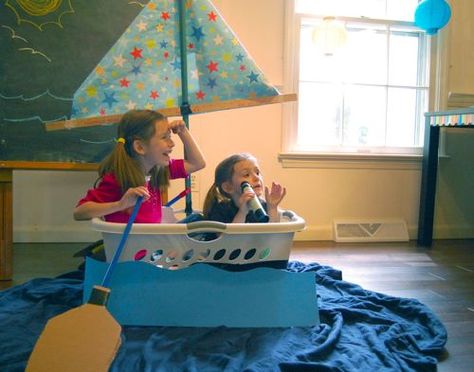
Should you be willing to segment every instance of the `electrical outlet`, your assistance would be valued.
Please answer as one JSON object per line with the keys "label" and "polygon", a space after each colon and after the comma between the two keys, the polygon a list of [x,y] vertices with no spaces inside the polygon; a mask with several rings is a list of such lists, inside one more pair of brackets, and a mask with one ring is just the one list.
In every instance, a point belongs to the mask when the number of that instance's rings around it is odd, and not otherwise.
{"label": "electrical outlet", "polygon": [[190,178],[191,180],[191,191],[194,192],[199,192],[199,179],[197,175],[193,173]]}

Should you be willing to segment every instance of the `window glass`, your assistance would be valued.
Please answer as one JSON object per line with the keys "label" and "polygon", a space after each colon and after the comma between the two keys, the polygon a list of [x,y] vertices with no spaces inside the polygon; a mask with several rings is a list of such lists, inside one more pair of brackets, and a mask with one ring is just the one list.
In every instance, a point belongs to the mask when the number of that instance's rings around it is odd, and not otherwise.
{"label": "window glass", "polygon": [[309,14],[326,16],[329,15],[335,15],[351,17],[367,17],[389,19],[402,21],[413,22],[414,13],[419,1],[417,0],[328,0],[295,0],[295,12],[302,14]]}
{"label": "window glass", "polygon": [[414,89],[400,88],[389,88],[388,93],[387,133],[387,146],[400,147],[417,147],[421,146],[421,137],[417,136],[416,125],[418,116],[417,109],[417,102],[424,106],[427,99],[427,91],[418,91]]}
{"label": "window glass", "polygon": [[389,46],[389,79],[388,83],[392,85],[407,85],[414,86],[417,84],[419,68],[417,61],[420,49],[419,40],[417,33],[400,30],[393,30],[392,28],[390,35]]}
{"label": "window glass", "polygon": [[358,83],[385,84],[387,80],[387,32],[385,26],[364,24],[357,24],[347,25],[348,36],[347,43],[341,53],[343,59],[345,63],[343,73],[346,81]]}
{"label": "window glass", "polygon": [[367,86],[348,86],[345,91],[344,110],[344,117],[343,146],[350,146],[364,147],[368,146],[383,146],[385,143],[385,121],[386,93],[385,88],[381,87]]}
{"label": "window glass", "polygon": [[340,145],[341,118],[342,98],[342,92],[341,87],[333,84],[321,83],[301,82],[299,88],[299,113],[298,140],[297,147],[303,150],[310,150],[315,147],[320,146],[336,146]]}
{"label": "window glass", "polygon": [[[293,50],[298,54],[292,85],[297,86],[298,98],[298,108],[292,119],[293,143],[289,145],[294,151],[351,152],[368,151],[372,148],[378,152],[395,153],[404,148],[413,153],[419,153],[423,140],[424,113],[428,106],[428,44],[426,34],[406,21],[413,16],[418,1],[374,0],[358,1],[334,0],[330,1],[316,0],[295,0],[295,11],[303,14],[293,16],[298,30]],[[335,20],[345,27],[345,44],[338,49],[321,48],[320,34],[314,34],[327,14],[332,14]],[[378,19],[367,19],[365,15],[370,13]]]}

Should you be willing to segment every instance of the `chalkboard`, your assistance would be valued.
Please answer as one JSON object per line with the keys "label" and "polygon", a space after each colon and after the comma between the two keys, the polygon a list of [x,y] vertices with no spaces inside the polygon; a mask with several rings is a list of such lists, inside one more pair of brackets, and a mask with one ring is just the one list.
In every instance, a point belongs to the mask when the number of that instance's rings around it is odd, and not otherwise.
{"label": "chalkboard", "polygon": [[38,2],[24,2],[7,0],[0,3],[0,160],[12,161],[94,163],[99,162],[112,148],[116,134],[116,126],[83,128],[71,130],[49,132],[45,130],[44,122],[66,118],[70,116],[72,95],[142,9],[146,1],[112,0],[54,0]]}

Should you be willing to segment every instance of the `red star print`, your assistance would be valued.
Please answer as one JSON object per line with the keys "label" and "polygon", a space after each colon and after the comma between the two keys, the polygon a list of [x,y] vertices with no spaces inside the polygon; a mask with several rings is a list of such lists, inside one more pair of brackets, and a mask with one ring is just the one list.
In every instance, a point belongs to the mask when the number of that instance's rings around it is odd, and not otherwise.
{"label": "red star print", "polygon": [[213,21],[215,22],[217,18],[217,16],[214,12],[210,12],[209,14],[208,12],[208,19],[209,21]]}
{"label": "red star print", "polygon": [[164,58],[168,58],[169,56],[169,51],[168,53],[167,51],[163,53]]}
{"label": "red star print", "polygon": [[134,57],[134,61],[135,60],[139,58],[143,58],[141,54],[142,53],[142,49],[135,47],[134,47],[133,51],[129,53]]}
{"label": "red star print", "polygon": [[100,115],[103,116],[106,114],[106,110],[103,108],[101,108],[100,111]]}
{"label": "red star print", "polygon": [[188,46],[189,49],[193,49],[194,48],[194,44],[193,43],[189,43]]}
{"label": "red star print", "polygon": [[243,71],[246,69],[245,65],[240,65],[240,70]]}
{"label": "red star print", "polygon": [[152,90],[154,91],[151,91],[150,96],[150,98],[154,99],[154,100],[158,98],[159,96],[158,92],[156,90]]}
{"label": "red star print", "polygon": [[162,12],[161,14],[161,18],[166,21],[167,20],[171,17],[170,16],[168,12]]}
{"label": "red star print", "polygon": [[124,78],[120,80],[120,86],[123,87],[129,87],[129,85],[130,81],[129,81],[125,78]]}
{"label": "red star print", "polygon": [[208,65],[207,64],[207,68],[208,68],[210,73],[214,72],[213,71],[217,72],[218,70],[218,63],[216,62],[210,61]]}
{"label": "red star print", "polygon": [[196,98],[200,100],[203,100],[206,94],[201,90],[200,91],[196,93]]}

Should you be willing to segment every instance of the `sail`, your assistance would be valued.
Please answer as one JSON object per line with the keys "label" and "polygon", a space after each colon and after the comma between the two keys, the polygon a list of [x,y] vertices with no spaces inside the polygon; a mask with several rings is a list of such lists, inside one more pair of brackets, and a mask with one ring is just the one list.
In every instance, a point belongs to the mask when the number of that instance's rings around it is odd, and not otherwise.
{"label": "sail", "polygon": [[[176,1],[162,0],[151,0],[143,9],[90,74],[74,94],[71,119],[114,116],[122,114],[131,109],[140,108],[157,110],[179,108],[182,103],[181,59],[179,33],[179,16]],[[184,8],[187,68],[187,79],[188,103],[192,106],[202,104],[211,104],[232,100],[243,100],[279,96],[278,90],[269,84],[261,71],[237,37],[211,2],[207,0],[186,0]]]}

